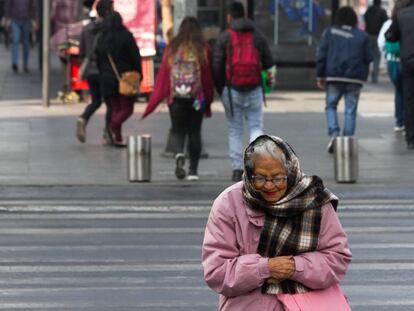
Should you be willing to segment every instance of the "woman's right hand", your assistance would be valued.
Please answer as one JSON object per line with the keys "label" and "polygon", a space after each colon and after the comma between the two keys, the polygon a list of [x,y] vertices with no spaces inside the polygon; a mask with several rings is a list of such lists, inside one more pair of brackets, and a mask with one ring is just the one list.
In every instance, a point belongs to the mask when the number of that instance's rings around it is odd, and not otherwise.
{"label": "woman's right hand", "polygon": [[271,274],[271,279],[273,279],[272,281],[276,282],[280,282],[290,278],[294,274],[296,269],[295,264],[293,257],[294,256],[279,256],[277,257],[269,258],[268,262],[268,266]]}

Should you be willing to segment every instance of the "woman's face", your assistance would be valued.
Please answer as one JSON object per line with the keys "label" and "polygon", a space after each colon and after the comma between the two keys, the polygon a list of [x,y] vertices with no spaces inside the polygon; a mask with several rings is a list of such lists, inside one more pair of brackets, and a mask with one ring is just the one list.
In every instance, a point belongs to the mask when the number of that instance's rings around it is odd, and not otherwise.
{"label": "woman's face", "polygon": [[256,159],[253,180],[253,185],[257,191],[259,191],[262,196],[264,200],[270,203],[274,203],[281,199],[285,195],[287,188],[287,184],[286,169],[282,163],[278,160],[274,159],[271,155],[261,155]]}

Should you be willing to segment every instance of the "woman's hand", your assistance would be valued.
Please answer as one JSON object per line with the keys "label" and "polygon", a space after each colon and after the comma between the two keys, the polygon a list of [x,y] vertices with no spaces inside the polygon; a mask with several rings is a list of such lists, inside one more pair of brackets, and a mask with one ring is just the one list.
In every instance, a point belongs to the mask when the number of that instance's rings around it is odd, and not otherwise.
{"label": "woman's hand", "polygon": [[295,271],[295,263],[293,257],[294,256],[279,256],[277,257],[269,258],[268,262],[268,266],[271,274],[271,279],[270,277],[271,282],[276,283],[283,281],[292,277]]}

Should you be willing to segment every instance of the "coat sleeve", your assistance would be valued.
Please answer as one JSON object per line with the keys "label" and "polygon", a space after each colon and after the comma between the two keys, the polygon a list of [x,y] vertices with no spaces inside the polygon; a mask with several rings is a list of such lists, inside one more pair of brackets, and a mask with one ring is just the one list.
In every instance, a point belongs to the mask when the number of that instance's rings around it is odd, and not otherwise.
{"label": "coat sleeve", "polygon": [[141,61],[141,57],[140,53],[139,48],[132,34],[129,34],[127,44],[127,50],[128,52],[129,50],[131,63],[134,70],[140,72],[141,76],[141,80],[143,79],[142,66]]}
{"label": "coat sleeve", "polygon": [[296,267],[296,271],[291,279],[313,289],[323,289],[341,281],[344,276],[351,261],[352,255],[348,245],[348,239],[331,204],[327,204],[323,208],[318,248],[317,251],[304,253],[294,257]]}
{"label": "coat sleeve", "polygon": [[317,78],[320,79],[324,79],[325,77],[327,59],[329,42],[328,43],[329,30],[325,30],[324,34],[323,32],[322,38],[317,52],[316,62]]}
{"label": "coat sleeve", "polygon": [[274,63],[273,56],[268,43],[266,39],[262,33],[258,31],[255,31],[254,34],[255,45],[257,48],[260,54],[260,59],[262,66],[263,70],[266,70],[274,66]]}
{"label": "coat sleeve", "polygon": [[205,116],[210,117],[211,117],[211,110],[210,106],[213,101],[214,97],[214,84],[212,74],[212,69],[211,65],[212,59],[212,53],[211,49],[208,45],[207,48],[207,62],[202,66],[201,71],[202,76],[201,77],[202,81],[203,93],[206,101],[207,107],[206,106]]}
{"label": "coat sleeve", "polygon": [[153,112],[162,100],[163,100],[170,95],[170,67],[168,63],[167,51],[165,48],[163,58],[155,80],[153,92],[152,92],[145,110],[140,119],[143,119]]}
{"label": "coat sleeve", "polygon": [[227,31],[223,31],[219,36],[214,46],[212,62],[213,76],[215,87],[218,93],[221,95],[226,83],[225,73],[227,52],[227,45],[230,39],[230,35]]}
{"label": "coat sleeve", "polygon": [[232,297],[244,294],[260,287],[266,279],[270,277],[270,272],[267,264],[268,258],[261,257],[258,253],[252,254],[241,255],[236,236],[235,225],[235,221],[228,211],[230,210],[229,204],[218,199],[214,204],[207,223],[202,250],[202,262],[204,270],[204,277],[207,284],[215,291],[227,297]]}

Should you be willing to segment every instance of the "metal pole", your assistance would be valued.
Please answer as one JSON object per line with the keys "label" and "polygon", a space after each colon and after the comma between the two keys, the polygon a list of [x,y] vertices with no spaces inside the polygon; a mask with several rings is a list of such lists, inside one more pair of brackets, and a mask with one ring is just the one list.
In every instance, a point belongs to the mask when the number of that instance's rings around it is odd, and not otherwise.
{"label": "metal pole", "polygon": [[50,106],[49,90],[50,76],[50,61],[49,57],[50,47],[49,41],[50,37],[50,0],[43,0],[43,25],[42,42],[43,46],[42,57],[42,94],[43,104],[46,108]]}

